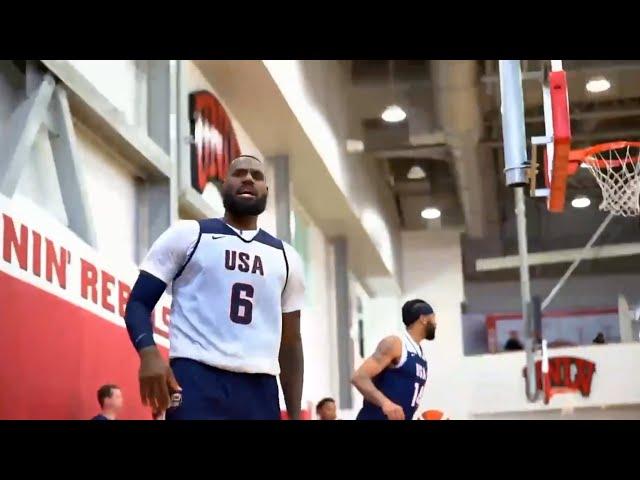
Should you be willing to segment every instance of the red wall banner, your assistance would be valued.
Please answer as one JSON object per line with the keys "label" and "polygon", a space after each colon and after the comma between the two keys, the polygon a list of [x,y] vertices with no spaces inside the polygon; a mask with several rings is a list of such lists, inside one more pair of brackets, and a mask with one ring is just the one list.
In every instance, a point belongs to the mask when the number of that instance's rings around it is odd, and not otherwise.
{"label": "red wall banner", "polygon": [[[139,361],[128,337],[123,318],[130,287],[136,278],[137,270],[133,262],[106,258],[56,221],[31,205],[23,205],[0,195],[0,419],[88,419],[98,413],[97,389],[103,384],[110,383],[120,385],[124,398],[123,419],[151,419],[151,410],[141,404],[137,379]],[[169,297],[164,295],[153,315],[156,342],[166,356],[168,344]]]}
{"label": "red wall banner", "polygon": [[0,336],[0,419],[89,419],[99,411],[96,393],[100,385],[113,382],[121,387],[124,399],[123,419],[151,419],[151,411],[140,403],[137,378],[138,358],[129,341],[126,330],[60,298],[0,272],[0,324],[2,330]]}

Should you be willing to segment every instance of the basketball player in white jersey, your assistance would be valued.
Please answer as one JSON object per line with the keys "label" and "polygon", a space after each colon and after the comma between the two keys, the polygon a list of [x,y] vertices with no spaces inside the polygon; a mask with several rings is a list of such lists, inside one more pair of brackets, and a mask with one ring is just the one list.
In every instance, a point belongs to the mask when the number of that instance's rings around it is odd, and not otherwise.
{"label": "basketball player in white jersey", "polygon": [[[280,408],[276,377],[279,373],[289,418],[299,419],[303,379],[303,354],[300,333],[300,310],[303,302],[304,288],[301,259],[292,247],[257,227],[257,218],[265,210],[268,191],[262,162],[253,156],[240,156],[231,163],[222,190],[225,218],[178,222],[162,234],[153,245],[141,265],[139,277],[131,293],[125,317],[129,335],[141,358],[139,376],[142,401],[156,412],[166,410],[166,419],[280,419]],[[163,358],[154,343],[150,314],[168,284],[172,294],[169,364]]]}

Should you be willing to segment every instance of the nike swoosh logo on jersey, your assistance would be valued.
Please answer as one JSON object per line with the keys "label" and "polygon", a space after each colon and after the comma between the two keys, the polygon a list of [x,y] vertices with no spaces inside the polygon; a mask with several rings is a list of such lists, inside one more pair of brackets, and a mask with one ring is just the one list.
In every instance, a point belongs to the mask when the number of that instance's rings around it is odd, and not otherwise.
{"label": "nike swoosh logo on jersey", "polygon": [[224,238],[226,237],[224,235],[218,236],[216,236],[212,235],[212,239],[214,240]]}

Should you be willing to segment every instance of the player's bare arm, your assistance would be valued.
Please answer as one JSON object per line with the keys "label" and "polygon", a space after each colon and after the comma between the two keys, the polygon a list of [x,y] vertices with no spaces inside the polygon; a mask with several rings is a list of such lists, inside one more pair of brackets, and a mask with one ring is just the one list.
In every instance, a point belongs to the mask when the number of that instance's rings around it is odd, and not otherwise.
{"label": "player's bare arm", "polygon": [[288,415],[290,419],[299,419],[300,415],[304,370],[304,360],[301,335],[300,334],[300,311],[295,311],[282,314],[282,333],[281,344],[279,353],[280,373],[280,380],[285,400]]}
{"label": "player's bare arm", "polygon": [[151,407],[155,413],[164,412],[169,406],[171,392],[182,391],[170,367],[161,354],[156,346],[151,346],[140,350],[139,354],[141,359],[139,373],[140,394],[143,404]]}
{"label": "player's bare arm", "polygon": [[352,383],[360,392],[366,400],[380,407],[390,420],[404,420],[404,412],[402,408],[394,403],[381,392],[374,384],[372,379],[386,368],[392,365],[397,364],[402,355],[402,342],[397,336],[388,336],[379,343],[374,353],[368,358],[363,363],[356,371],[352,377]]}

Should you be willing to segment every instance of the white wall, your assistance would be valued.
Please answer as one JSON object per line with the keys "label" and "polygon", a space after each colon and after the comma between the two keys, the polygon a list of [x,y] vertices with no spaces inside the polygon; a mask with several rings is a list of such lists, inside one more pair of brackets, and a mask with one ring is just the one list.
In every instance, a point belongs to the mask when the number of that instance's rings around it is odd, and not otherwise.
{"label": "white wall", "polygon": [[423,344],[428,363],[428,380],[420,409],[437,409],[443,411],[452,418],[466,418],[468,414],[468,397],[469,380],[464,374],[462,328],[460,305],[463,298],[463,282],[460,232],[456,231],[441,230],[441,231],[402,232],[403,302],[413,298],[421,298],[431,304],[436,314],[437,331],[435,340]]}
{"label": "white wall", "polygon": [[385,336],[396,333],[403,328],[401,317],[401,304],[398,298],[389,296],[390,297],[379,297],[369,298],[364,307],[364,322],[365,356],[371,355],[374,352],[377,345]]}
{"label": "white wall", "polygon": [[399,255],[398,219],[395,213],[391,193],[383,182],[373,164],[360,156],[347,155],[345,147],[349,133],[349,83],[348,72],[336,61],[315,61],[277,60],[264,63],[302,127],[355,212],[380,252],[384,262],[391,271],[398,275]]}
{"label": "white wall", "polygon": [[306,273],[307,291],[306,302],[301,314],[301,330],[305,359],[305,378],[303,399],[315,403],[326,396],[337,397],[336,389],[338,382],[337,373],[336,324],[335,305],[332,300],[335,285],[332,273],[333,259],[331,246],[320,231],[297,203],[295,203],[295,216],[298,227],[306,230],[306,257],[307,264]]}
{"label": "white wall", "polygon": [[145,73],[136,60],[68,60],[71,64],[91,82],[95,88],[119,110],[128,124],[136,126],[146,131],[146,104]]}
{"label": "white wall", "polygon": [[126,160],[116,154],[86,128],[76,122],[74,125],[77,139],[77,151],[83,165],[90,216],[94,222],[97,244],[96,249],[110,258],[120,258],[135,262],[136,254],[136,208],[136,185],[133,177],[125,167]]}
{"label": "white wall", "polygon": [[[78,153],[85,180],[89,214],[94,224],[98,252],[128,261],[134,261],[135,244],[135,183],[130,171],[125,167],[126,161],[113,152],[109,147],[78,122],[74,122]],[[46,127],[41,126],[31,151],[31,155],[21,173],[15,195],[28,204],[35,206],[61,224],[67,226],[68,221],[61,194],[49,138]],[[0,125],[4,125],[22,97],[24,85],[12,85],[5,76],[0,74]],[[102,66],[102,77],[108,77],[110,62]],[[122,96],[120,100],[122,105],[127,105]],[[97,77],[97,65],[92,70]],[[114,83],[119,84],[118,77],[114,77]]]}
{"label": "white wall", "polygon": [[522,370],[526,362],[524,352],[516,352],[468,357],[465,361],[464,374],[472,384],[470,408],[471,415],[513,412],[545,411],[561,408],[576,408],[615,405],[630,405],[640,403],[640,377],[637,373],[640,366],[640,343],[584,346],[554,349],[550,350],[550,357],[571,356],[582,358],[594,362],[597,366],[593,377],[590,397],[585,398],[578,394],[566,394],[553,396],[547,407],[542,402],[530,403],[526,400],[524,379]]}
{"label": "white wall", "polygon": [[[401,319],[401,306],[398,298],[393,296],[383,297],[369,297],[356,279],[352,278],[352,302],[353,320],[352,339],[354,343],[354,368],[357,369],[366,358],[373,354],[379,342],[386,336],[396,334],[402,331],[403,327]],[[360,357],[357,330],[356,297],[361,296],[363,312],[364,357]],[[340,415],[341,419],[354,419],[362,405],[363,396],[353,387],[353,408],[349,410],[342,410]]]}
{"label": "white wall", "polygon": [[[242,153],[256,156],[264,160],[266,169],[266,177],[270,192],[266,210],[260,217],[259,221],[260,227],[272,234],[276,235],[276,228],[275,207],[277,199],[277,193],[274,187],[274,172],[272,163],[264,158],[259,148],[252,140],[225,104],[225,99],[216,92],[215,85],[215,79],[207,79],[192,61],[184,61],[189,92],[201,90],[206,90],[214,94],[225,108],[227,114],[230,118]],[[208,183],[202,196],[211,206],[218,215],[222,216],[224,210],[221,197],[217,189],[213,184]],[[190,179],[189,164],[183,166],[181,174],[185,178]]]}
{"label": "white wall", "polygon": [[[146,132],[147,120],[146,61],[124,60],[74,60],[69,62],[92,83],[96,89],[110,101],[122,114],[127,123]],[[210,83],[191,61],[184,61],[188,91],[207,90],[217,96],[221,103],[225,105],[224,98],[220,97],[215,88],[215,79]],[[273,167],[266,161],[267,182],[272,190],[265,213],[260,217],[260,226],[271,233],[275,233],[275,193],[273,189]],[[234,117],[232,112],[226,109],[231,120],[242,152],[262,158],[261,152]],[[222,200],[216,186],[208,183],[201,197],[215,210],[216,217],[223,214]],[[190,184],[190,162],[185,162],[180,173]]]}

